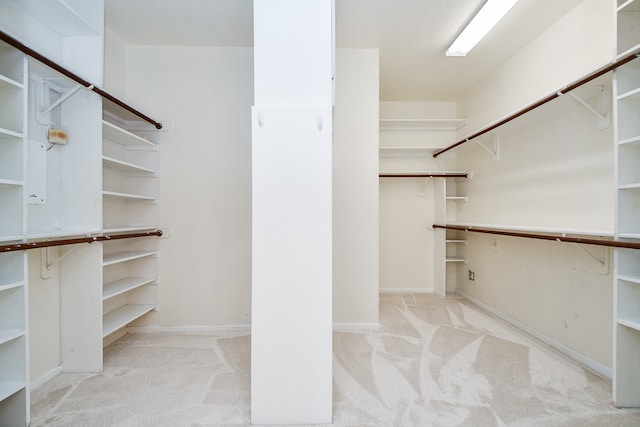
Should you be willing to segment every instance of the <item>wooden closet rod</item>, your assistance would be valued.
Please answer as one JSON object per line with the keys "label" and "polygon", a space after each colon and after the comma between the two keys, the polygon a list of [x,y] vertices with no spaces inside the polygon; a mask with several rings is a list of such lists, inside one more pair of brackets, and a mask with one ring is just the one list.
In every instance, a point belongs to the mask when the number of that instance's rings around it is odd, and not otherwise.
{"label": "wooden closet rod", "polygon": [[380,173],[378,177],[385,178],[408,178],[406,177],[415,178],[420,178],[424,177],[429,178],[467,178],[469,174],[465,173],[448,173],[450,174],[442,173],[443,174],[435,173],[430,173],[400,174]]}
{"label": "wooden closet rod", "polygon": [[109,241],[123,239],[158,236],[159,237],[163,235],[162,230],[156,230],[154,231],[124,234],[104,235],[91,237],[73,238],[52,240],[44,241],[13,244],[0,246],[0,253],[27,250],[33,249],[84,243],[92,243],[100,241]]}
{"label": "wooden closet rod", "polygon": [[156,121],[113,96],[60,65],[49,59],[32,49],[23,44],[3,31],[0,31],[0,39],[31,57],[53,69],[85,87],[93,91],[106,99],[155,126],[156,129],[160,129],[163,127],[162,123]]}
{"label": "wooden closet rod", "polygon": [[477,132],[454,144],[436,152],[433,155],[434,158],[458,146],[470,141],[499,127],[539,107],[560,96],[569,92],[574,89],[595,79],[600,76],[637,58],[640,54],[640,48],[628,54],[609,64],[602,67],[547,96],[521,109],[501,120]]}
{"label": "wooden closet rod", "polygon": [[442,225],[433,224],[433,229],[445,229],[462,231],[489,234],[536,239],[573,243],[612,247],[619,248],[640,249],[640,243],[632,242],[600,240],[599,239],[567,237],[544,234],[536,234],[494,229],[474,228],[470,226],[466,227],[464,226]]}

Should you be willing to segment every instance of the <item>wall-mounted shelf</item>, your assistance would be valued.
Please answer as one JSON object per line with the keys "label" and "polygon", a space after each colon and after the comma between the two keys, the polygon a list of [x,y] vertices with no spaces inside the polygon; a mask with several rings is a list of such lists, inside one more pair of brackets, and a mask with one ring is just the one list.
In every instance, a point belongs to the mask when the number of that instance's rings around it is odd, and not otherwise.
{"label": "wall-mounted shelf", "polygon": [[105,168],[117,170],[122,172],[131,173],[155,174],[154,170],[137,165],[107,156],[103,156],[103,164]]}
{"label": "wall-mounted shelf", "polygon": [[445,258],[445,261],[448,263],[464,263],[468,262],[464,258],[455,256],[449,256]]}
{"label": "wall-mounted shelf", "polygon": [[103,338],[113,333],[122,328],[151,311],[155,308],[155,305],[147,304],[128,304],[108,313],[104,314],[103,319]]}
{"label": "wall-mounted shelf", "polygon": [[113,124],[104,120],[103,121],[103,138],[121,145],[130,146],[137,146],[156,147],[155,143],[132,133]]}
{"label": "wall-mounted shelf", "polygon": [[104,256],[103,261],[103,266],[107,266],[116,264],[135,260],[156,255],[157,251],[129,251],[117,252],[112,254],[108,254]]}
{"label": "wall-mounted shelf", "polygon": [[379,177],[387,177],[410,178],[430,178],[428,177],[437,178],[467,178],[468,176],[467,172],[461,171],[399,171],[401,172],[393,171],[387,171],[389,172],[379,171]]}
{"label": "wall-mounted shelf", "polygon": [[129,277],[120,279],[103,285],[103,300],[105,300],[154,282],[157,279],[154,277]]}
{"label": "wall-mounted shelf", "polygon": [[448,196],[447,195],[446,200],[451,201],[463,202],[467,202],[468,200],[468,198],[464,196]]}
{"label": "wall-mounted shelf", "polygon": [[466,119],[379,119],[379,127],[380,131],[455,131],[467,124]]}
{"label": "wall-mounted shelf", "polygon": [[155,197],[135,194],[124,193],[120,192],[108,191],[104,191],[102,192],[104,196],[122,198],[122,199],[139,200],[155,201],[156,199]]}

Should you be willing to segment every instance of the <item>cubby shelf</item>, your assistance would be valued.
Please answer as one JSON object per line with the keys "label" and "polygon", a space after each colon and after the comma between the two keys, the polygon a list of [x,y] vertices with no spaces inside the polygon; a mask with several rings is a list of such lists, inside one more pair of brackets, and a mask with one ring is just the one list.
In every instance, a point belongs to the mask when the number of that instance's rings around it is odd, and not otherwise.
{"label": "cubby shelf", "polygon": [[146,314],[154,309],[156,305],[148,304],[128,304],[103,315],[103,337],[106,337]]}
{"label": "cubby shelf", "polygon": [[155,143],[132,133],[107,121],[103,120],[103,137],[108,140],[126,146],[137,146],[156,147]]}
{"label": "cubby shelf", "polygon": [[156,199],[155,197],[136,194],[132,194],[120,192],[110,191],[102,191],[103,195],[109,197],[114,197],[123,199],[138,200],[155,201]]}
{"label": "cubby shelf", "polygon": [[445,260],[448,263],[465,263],[466,265],[467,260],[461,257],[453,256],[447,256]]}
{"label": "cubby shelf", "polygon": [[156,174],[154,170],[120,160],[107,156],[103,156],[103,164],[105,168],[113,169],[118,171],[131,173],[152,174],[150,175]]}
{"label": "cubby shelf", "polygon": [[4,138],[9,137],[22,138],[22,133],[7,129],[3,128],[0,128],[0,140],[1,142]]}
{"label": "cubby shelf", "polygon": [[23,84],[12,79],[1,74],[0,75],[0,89],[23,89]]}
{"label": "cubby shelf", "polygon": [[24,329],[5,329],[1,331],[0,332],[0,345],[21,337],[25,336],[25,332]]}
{"label": "cubby shelf", "polygon": [[130,261],[147,257],[155,256],[158,252],[154,250],[152,251],[126,251],[109,254],[104,255],[103,260],[103,266],[107,266]]}
{"label": "cubby shelf", "polygon": [[129,277],[123,279],[117,280],[103,285],[103,300],[111,298],[129,291],[154,282],[156,280],[155,277]]}
{"label": "cubby shelf", "polygon": [[26,384],[23,382],[0,382],[0,402],[18,392],[26,387]]}
{"label": "cubby shelf", "polygon": [[624,326],[631,328],[635,330],[640,331],[640,317],[628,317],[630,318],[621,317],[620,319],[619,317],[617,323]]}

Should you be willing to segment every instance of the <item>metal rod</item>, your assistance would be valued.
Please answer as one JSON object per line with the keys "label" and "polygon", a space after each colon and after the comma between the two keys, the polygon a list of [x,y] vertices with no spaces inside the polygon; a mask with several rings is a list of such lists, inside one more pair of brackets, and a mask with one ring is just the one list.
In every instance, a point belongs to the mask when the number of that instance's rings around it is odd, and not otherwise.
{"label": "metal rod", "polygon": [[0,30],[0,39],[10,45],[51,68],[94,92],[133,114],[150,123],[156,127],[156,129],[161,129],[163,125],[118,99],[72,72],[62,66],[42,55],[36,51],[28,47],[16,39],[4,32]]}
{"label": "metal rod", "polygon": [[531,111],[566,93],[595,79],[637,58],[640,54],[640,49],[637,49],[632,52],[611,63],[604,66],[547,96],[531,104],[471,135],[460,141],[434,153],[432,157],[436,158],[440,155],[450,150],[491,131]]}
{"label": "metal rod", "polygon": [[75,238],[62,239],[42,241],[20,243],[0,246],[0,253],[10,252],[57,246],[85,243],[92,243],[100,241],[110,241],[114,240],[135,238],[156,236],[159,237],[163,235],[162,229],[153,231],[136,233],[123,234],[105,235],[89,237]]}
{"label": "metal rod", "polygon": [[385,178],[407,178],[405,177],[416,178],[428,177],[439,178],[467,178],[469,174],[465,173],[453,173],[449,174],[427,173],[403,174],[380,173],[378,177]]}
{"label": "metal rod", "polygon": [[520,232],[516,232],[494,229],[474,228],[470,226],[439,225],[435,224],[433,226],[434,229],[445,229],[462,231],[489,234],[526,238],[563,242],[612,247],[619,248],[640,249],[640,243],[608,240],[603,240],[588,238],[578,238],[562,236],[557,236],[545,234],[536,234]]}

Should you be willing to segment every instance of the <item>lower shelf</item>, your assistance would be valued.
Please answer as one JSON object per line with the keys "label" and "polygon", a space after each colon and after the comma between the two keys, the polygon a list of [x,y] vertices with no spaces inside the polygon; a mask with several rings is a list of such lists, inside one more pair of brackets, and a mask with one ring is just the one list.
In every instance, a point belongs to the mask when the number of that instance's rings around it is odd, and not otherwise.
{"label": "lower shelf", "polygon": [[103,337],[107,336],[137,319],[154,309],[156,305],[150,304],[141,305],[135,304],[126,305],[108,313],[103,316]]}
{"label": "lower shelf", "polygon": [[619,324],[636,330],[640,331],[640,317],[628,317],[626,318],[619,318],[617,322]]}
{"label": "lower shelf", "polygon": [[0,344],[2,344],[13,340],[24,336],[26,334],[25,333],[24,329],[16,329],[12,330],[8,330],[0,331]]}
{"label": "lower shelf", "polygon": [[449,263],[450,262],[460,262],[465,263],[467,262],[466,259],[460,257],[456,257],[452,256],[453,257],[448,257],[444,260]]}
{"label": "lower shelf", "polygon": [[14,394],[25,388],[27,386],[23,383],[5,382],[0,382],[0,401],[4,400]]}

